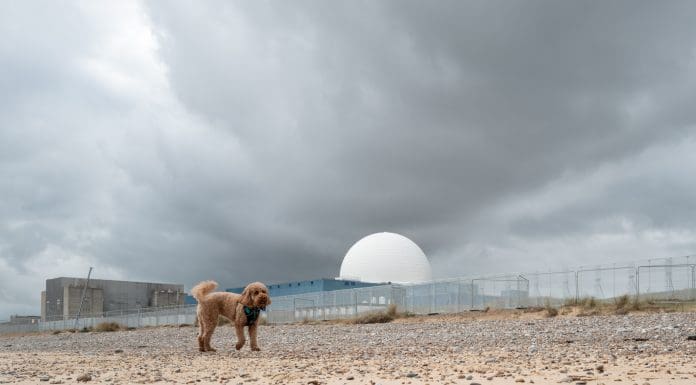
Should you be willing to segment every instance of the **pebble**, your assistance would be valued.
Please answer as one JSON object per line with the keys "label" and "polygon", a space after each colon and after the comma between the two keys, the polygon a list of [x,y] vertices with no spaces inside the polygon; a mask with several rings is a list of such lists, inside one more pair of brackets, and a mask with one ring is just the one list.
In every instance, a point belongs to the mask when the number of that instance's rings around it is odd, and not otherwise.
{"label": "pebble", "polygon": [[82,375],[81,375],[75,379],[79,382],[87,382],[92,380],[92,378],[91,374],[87,373]]}

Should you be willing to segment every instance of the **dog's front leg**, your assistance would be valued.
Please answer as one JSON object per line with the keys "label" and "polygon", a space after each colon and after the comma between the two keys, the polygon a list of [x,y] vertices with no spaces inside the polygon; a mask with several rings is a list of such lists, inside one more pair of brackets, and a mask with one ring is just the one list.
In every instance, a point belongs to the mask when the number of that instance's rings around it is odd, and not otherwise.
{"label": "dog's front leg", "polygon": [[237,337],[237,339],[236,350],[240,350],[244,345],[245,344],[244,325],[235,324],[235,329]]}
{"label": "dog's front leg", "polygon": [[258,324],[256,321],[255,323],[249,326],[249,333],[251,348],[252,351],[260,351],[260,348],[258,347],[257,338],[257,328]]}

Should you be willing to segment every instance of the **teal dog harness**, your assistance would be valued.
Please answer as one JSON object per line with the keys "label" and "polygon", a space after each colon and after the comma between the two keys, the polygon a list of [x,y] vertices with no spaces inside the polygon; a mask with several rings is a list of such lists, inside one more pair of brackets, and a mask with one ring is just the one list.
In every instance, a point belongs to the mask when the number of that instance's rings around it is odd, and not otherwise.
{"label": "teal dog harness", "polygon": [[246,324],[246,326],[250,326],[254,324],[257,319],[258,319],[260,312],[262,309],[257,307],[251,308],[246,306],[245,305],[243,309],[247,319]]}

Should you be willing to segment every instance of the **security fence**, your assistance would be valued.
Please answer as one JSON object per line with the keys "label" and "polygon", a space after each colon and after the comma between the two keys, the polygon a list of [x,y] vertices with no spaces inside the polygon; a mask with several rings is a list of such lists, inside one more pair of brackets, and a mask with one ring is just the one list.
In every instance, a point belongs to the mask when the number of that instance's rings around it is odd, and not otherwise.
{"label": "security fence", "polygon": [[194,324],[196,315],[196,305],[181,305],[175,306],[140,308],[105,312],[97,316],[93,315],[87,315],[76,319],[75,315],[68,317],[58,317],[30,324],[22,324],[0,323],[0,333],[23,333],[43,331],[68,330],[90,330],[102,323],[114,322],[125,328],[135,328],[151,326]]}
{"label": "security fence", "polygon": [[528,302],[529,281],[521,275],[503,275],[489,277],[467,278],[433,281],[425,283],[404,285],[395,284],[324,292],[310,293],[274,298],[267,315],[269,323],[284,323],[308,320],[327,320],[353,317],[362,313],[379,310],[384,310],[394,304],[398,310],[416,314],[453,313],[469,310],[482,310],[486,308],[513,308],[526,307]]}
{"label": "security fence", "polygon": [[688,302],[696,301],[696,256],[685,256],[677,258],[651,259],[621,264],[602,265],[581,267],[572,270],[526,273],[522,275],[530,280],[529,304],[535,306],[551,305],[556,306],[566,303],[578,302],[585,298],[594,298],[601,301],[614,301],[624,295],[638,300]]}
{"label": "security fence", "polygon": [[[362,313],[386,309],[393,304],[398,310],[416,314],[453,313],[490,308],[522,308],[532,306],[556,306],[590,297],[600,301],[613,301],[624,295],[641,300],[676,302],[696,302],[696,255],[677,258],[654,259],[622,264],[593,266],[559,271],[537,272],[480,277],[467,277],[404,285],[393,284],[333,291],[309,293],[274,298],[265,315],[268,323],[286,323],[307,320],[327,320],[354,317]],[[195,324],[196,305],[176,306],[113,311],[97,315],[86,315],[75,322],[75,316],[26,324],[0,323],[0,333],[21,333],[41,331],[94,328],[101,323],[114,322],[126,327]]]}

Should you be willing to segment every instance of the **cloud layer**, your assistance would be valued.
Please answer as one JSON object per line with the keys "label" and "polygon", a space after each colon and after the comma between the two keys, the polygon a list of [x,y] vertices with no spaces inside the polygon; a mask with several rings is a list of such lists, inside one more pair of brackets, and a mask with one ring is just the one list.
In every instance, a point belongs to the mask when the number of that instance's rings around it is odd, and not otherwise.
{"label": "cloud layer", "polygon": [[425,4],[421,2],[211,2],[96,3],[3,3],[0,14],[0,319],[15,313],[38,313],[39,293],[46,277],[83,275],[94,265],[96,278],[180,282],[189,287],[200,279],[216,279],[224,286],[237,286],[252,280],[274,281],[336,276],[344,252],[360,237],[378,231],[395,231],[410,237],[428,253],[437,276],[534,269],[689,254],[696,250],[696,180],[691,176],[696,159],[696,26],[692,23],[696,8],[692,2],[645,2],[579,3],[490,1]]}

